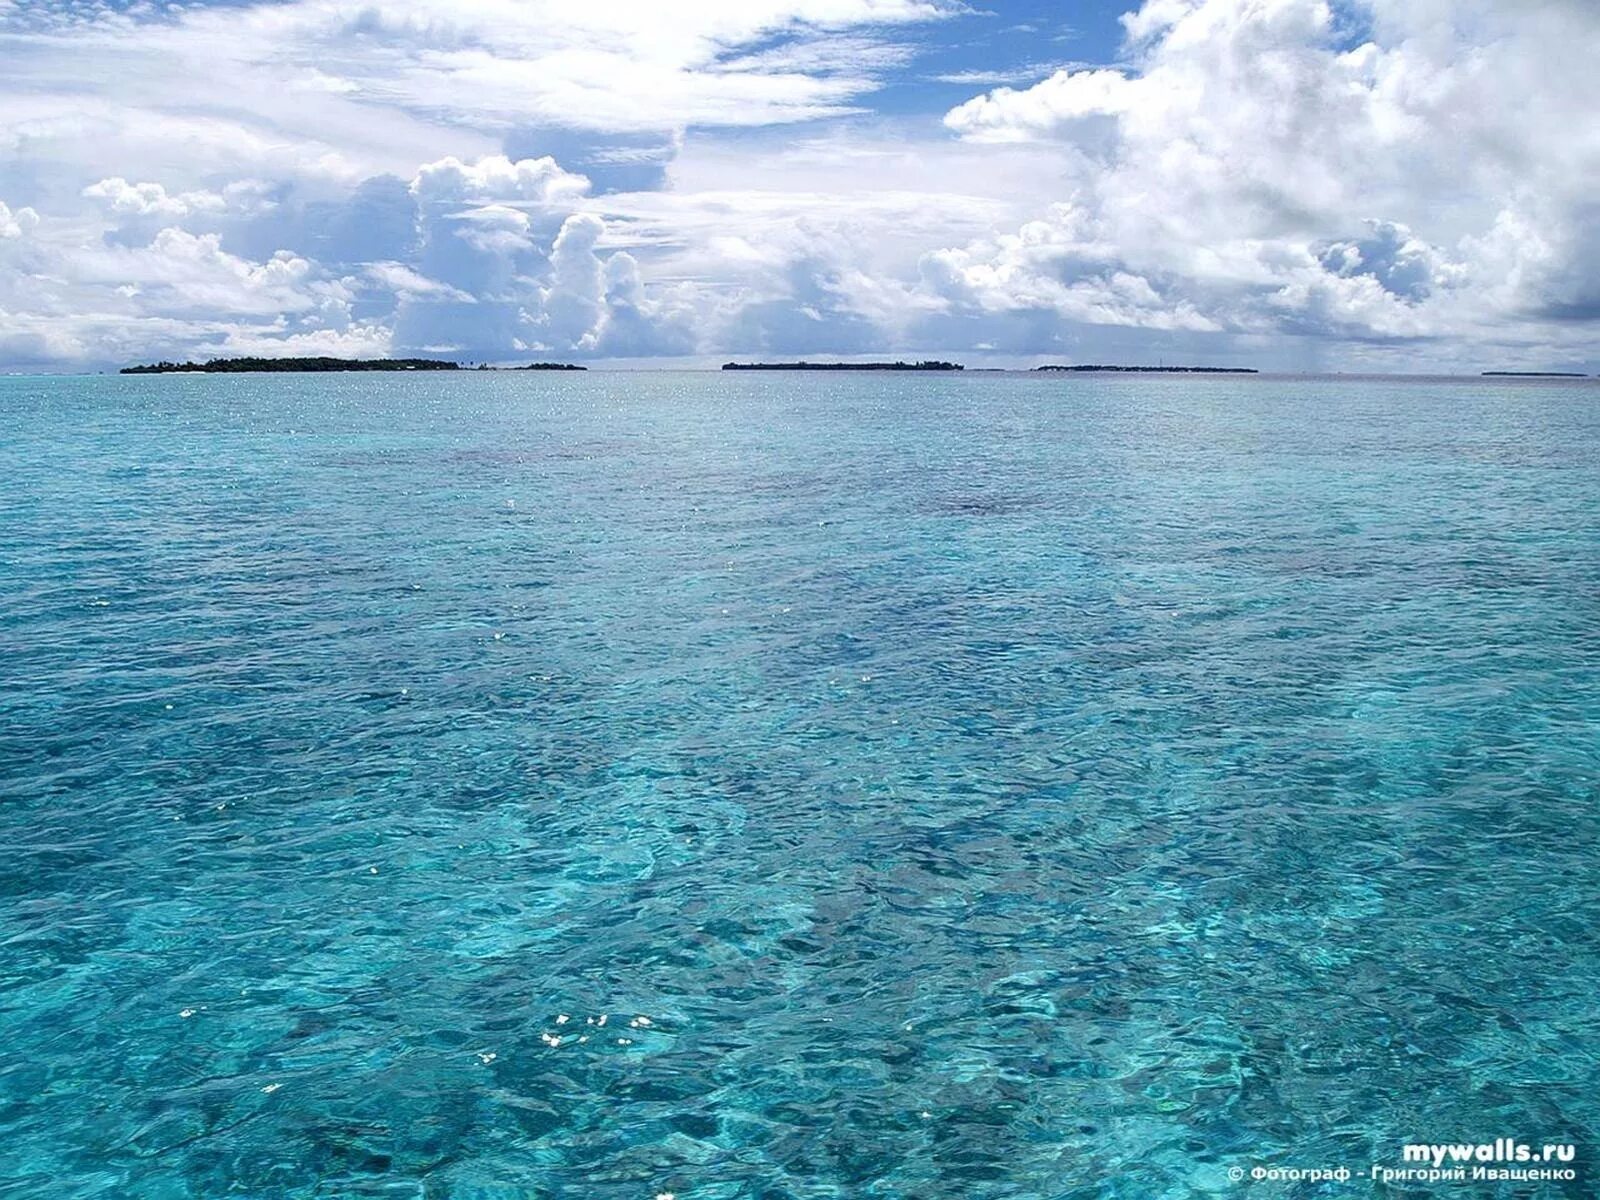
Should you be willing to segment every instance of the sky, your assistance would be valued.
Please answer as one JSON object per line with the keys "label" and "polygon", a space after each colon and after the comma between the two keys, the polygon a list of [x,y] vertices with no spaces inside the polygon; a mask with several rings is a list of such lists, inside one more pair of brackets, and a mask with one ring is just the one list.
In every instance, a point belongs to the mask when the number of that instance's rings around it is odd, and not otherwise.
{"label": "sky", "polygon": [[728,358],[953,357],[972,365],[1165,362],[1313,371],[1469,372],[1493,369],[1600,370],[1600,3],[1592,0],[473,0],[289,0],[211,3],[0,1],[0,371],[85,371],[140,361],[242,355],[439,356],[463,361],[702,365]]}

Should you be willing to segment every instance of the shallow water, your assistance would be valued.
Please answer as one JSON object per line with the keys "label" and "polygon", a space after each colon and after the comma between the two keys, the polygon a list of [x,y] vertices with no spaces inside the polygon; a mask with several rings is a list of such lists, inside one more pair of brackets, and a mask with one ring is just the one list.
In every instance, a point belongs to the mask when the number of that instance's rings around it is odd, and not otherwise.
{"label": "shallow water", "polygon": [[[1600,385],[1452,382],[590,373],[585,376],[0,378],[0,1181],[7,1197],[250,1197],[917,1198],[1439,1195],[1370,1185],[1233,1185],[1229,1167],[1393,1164],[1411,1141],[1577,1141],[1582,1175],[1600,1125],[1600,822]],[[1538,1189],[1457,1185],[1450,1195],[1589,1196],[1585,1180]]]}

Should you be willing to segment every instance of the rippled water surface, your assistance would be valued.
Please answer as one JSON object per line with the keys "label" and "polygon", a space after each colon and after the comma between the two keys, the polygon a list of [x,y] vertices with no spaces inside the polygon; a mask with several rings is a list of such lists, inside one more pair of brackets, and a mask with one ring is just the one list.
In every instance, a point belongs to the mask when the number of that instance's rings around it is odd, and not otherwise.
{"label": "rippled water surface", "polygon": [[[590,374],[0,380],[0,1175],[6,1196],[546,1198],[733,1200],[1439,1195],[1371,1185],[1233,1185],[1230,1167],[1393,1163],[1408,1140],[1576,1141],[1589,1160],[1600,1121],[1600,386],[1193,378],[848,377]],[[1528,1189],[1459,1186],[1453,1195],[1590,1196],[1585,1181]]]}

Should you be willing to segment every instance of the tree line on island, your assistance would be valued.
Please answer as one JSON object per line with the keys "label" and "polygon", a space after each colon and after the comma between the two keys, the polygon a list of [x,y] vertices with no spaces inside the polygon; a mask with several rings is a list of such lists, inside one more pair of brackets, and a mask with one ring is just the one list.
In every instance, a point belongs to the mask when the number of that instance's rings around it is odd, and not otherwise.
{"label": "tree line on island", "polygon": [[[963,364],[941,360],[924,360],[916,362],[810,362],[798,361],[788,362],[724,363],[723,371],[756,370],[819,371],[963,371]],[[1200,366],[1125,366],[1096,364],[1064,365],[1051,364],[1032,368],[1037,372],[1072,372],[1189,373],[1256,374],[1256,369]]]}
{"label": "tree line on island", "polygon": [[459,370],[584,371],[586,366],[566,363],[533,363],[509,368],[491,367],[485,364],[469,369],[454,361],[418,358],[382,359],[347,359],[328,357],[300,357],[280,358],[241,357],[214,359],[203,363],[163,361],[121,368],[120,374],[129,375],[177,373],[254,373],[388,371],[455,371]]}
{"label": "tree line on island", "polygon": [[[586,371],[587,367],[572,363],[538,362],[509,367],[480,364],[474,367],[448,360],[421,358],[350,359],[331,357],[265,357],[252,356],[181,362],[163,361],[123,367],[119,374],[134,375],[178,373],[255,373],[413,371]],[[896,361],[852,362],[727,362],[720,368],[725,371],[845,371],[956,372],[966,370],[962,364],[944,360]],[[1255,368],[1181,365],[1135,366],[1099,364],[1045,364],[1031,369],[1041,373],[1134,373],[1259,374]],[[1579,372],[1493,370],[1481,372],[1484,377],[1517,378],[1587,378]]]}
{"label": "tree line on island", "polygon": [[1178,365],[1174,366],[1132,366],[1093,364],[1075,364],[1071,365],[1049,364],[1033,368],[1038,372],[1114,373],[1182,373],[1225,374],[1256,374],[1260,372],[1253,368]]}
{"label": "tree line on island", "polygon": [[925,360],[912,363],[902,361],[888,362],[765,362],[747,363],[729,362],[722,365],[723,371],[755,370],[836,371],[960,371],[964,369],[961,364],[938,360]]}

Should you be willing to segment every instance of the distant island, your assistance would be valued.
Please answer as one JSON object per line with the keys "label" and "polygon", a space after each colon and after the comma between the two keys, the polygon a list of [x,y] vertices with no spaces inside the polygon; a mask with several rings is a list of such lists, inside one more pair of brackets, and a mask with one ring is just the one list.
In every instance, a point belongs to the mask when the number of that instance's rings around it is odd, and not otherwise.
{"label": "distant island", "polygon": [[[466,369],[454,361],[414,358],[392,359],[346,359],[327,357],[297,357],[275,358],[244,357],[210,360],[204,363],[164,361],[121,368],[120,374],[131,375],[174,373],[315,372],[379,371],[450,371]],[[586,371],[586,366],[567,363],[538,362],[512,367],[494,367],[484,364],[475,369],[482,371]]]}
{"label": "distant island", "polygon": [[120,374],[130,375],[175,373],[313,372],[376,371],[435,371],[460,369],[456,362],[427,359],[345,359],[326,357],[281,358],[242,357],[211,360],[205,363],[164,361],[121,368]]}
{"label": "distant island", "polygon": [[1119,373],[1197,373],[1220,374],[1257,374],[1257,369],[1202,366],[1132,366],[1089,364],[1063,365],[1050,364],[1032,368],[1036,372]]}
{"label": "distant island", "polygon": [[1486,371],[1481,374],[1485,377],[1553,378],[1588,378],[1585,374],[1576,372],[1532,371],[1516,371],[1501,370],[1497,371]]}
{"label": "distant island", "polygon": [[720,368],[725,371],[742,370],[852,371],[962,371],[964,367],[957,363],[935,360],[927,360],[911,363],[902,361],[890,362],[844,362],[814,363],[808,362],[744,363],[728,362]]}

